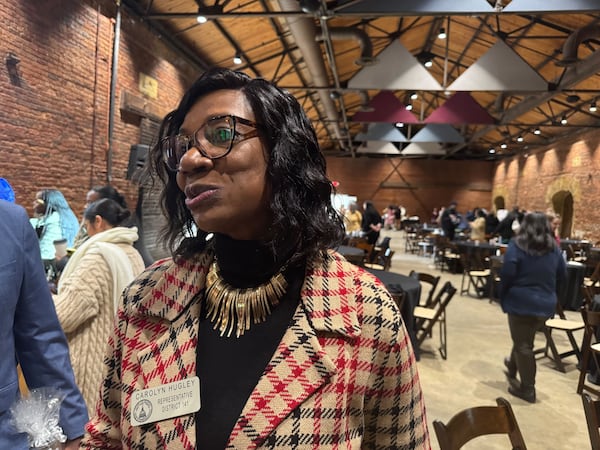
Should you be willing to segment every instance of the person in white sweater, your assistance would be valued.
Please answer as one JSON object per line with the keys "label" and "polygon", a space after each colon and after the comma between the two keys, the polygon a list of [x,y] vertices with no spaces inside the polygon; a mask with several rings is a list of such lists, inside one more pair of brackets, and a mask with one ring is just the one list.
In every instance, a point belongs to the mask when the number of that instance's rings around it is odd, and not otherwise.
{"label": "person in white sweater", "polygon": [[86,402],[89,411],[93,411],[97,399],[102,378],[103,358],[109,335],[113,330],[115,313],[122,291],[145,267],[141,255],[132,245],[138,238],[137,228],[125,226],[130,217],[130,212],[111,199],[101,199],[88,206],[84,213],[84,221],[89,237],[70,258],[62,274],[58,287],[58,294],[54,297],[57,314],[68,340],[71,358],[76,380]]}

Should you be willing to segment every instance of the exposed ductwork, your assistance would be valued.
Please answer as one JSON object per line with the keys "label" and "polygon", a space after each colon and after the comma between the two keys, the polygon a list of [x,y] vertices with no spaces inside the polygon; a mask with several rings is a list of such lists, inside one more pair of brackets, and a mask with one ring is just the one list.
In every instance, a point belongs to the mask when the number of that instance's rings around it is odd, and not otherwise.
{"label": "exposed ductwork", "polygon": [[592,24],[579,29],[570,34],[563,44],[562,53],[562,59],[555,64],[562,66],[571,66],[578,62],[578,48],[580,44],[590,39],[596,38],[600,38],[600,26],[598,25]]}
{"label": "exposed ductwork", "polygon": [[[286,21],[296,44],[303,56],[313,82],[316,87],[329,87],[330,83],[321,51],[315,39],[318,31],[312,16],[302,17],[292,16],[294,17],[287,17]],[[320,89],[318,93],[321,103],[333,129],[336,138],[343,147],[347,137],[339,126],[340,114],[334,102],[331,98],[327,90]],[[282,11],[287,12],[298,12],[298,0],[279,0],[279,5]]]}
{"label": "exposed ductwork", "polygon": [[[332,40],[350,40],[350,39],[358,41],[361,49],[361,55],[358,60],[354,63],[360,66],[374,65],[378,60],[373,55],[373,49],[371,41],[367,33],[362,29],[346,27],[333,27],[329,29],[329,35]],[[322,32],[319,32],[316,36],[316,42],[322,42],[325,38]]]}

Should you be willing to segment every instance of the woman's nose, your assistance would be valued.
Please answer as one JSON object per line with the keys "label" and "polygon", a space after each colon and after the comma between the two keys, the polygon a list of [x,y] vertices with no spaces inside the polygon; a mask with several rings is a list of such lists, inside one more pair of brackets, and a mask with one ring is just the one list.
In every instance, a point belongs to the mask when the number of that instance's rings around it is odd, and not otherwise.
{"label": "woman's nose", "polygon": [[207,170],[213,167],[213,161],[209,158],[205,157],[196,146],[191,146],[182,156],[179,163],[179,172],[191,172],[199,170]]}

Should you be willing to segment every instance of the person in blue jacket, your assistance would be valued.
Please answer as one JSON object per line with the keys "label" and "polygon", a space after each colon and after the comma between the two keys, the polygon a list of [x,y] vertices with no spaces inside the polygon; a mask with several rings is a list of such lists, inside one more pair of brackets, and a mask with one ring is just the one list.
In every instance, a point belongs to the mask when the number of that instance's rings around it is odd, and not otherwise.
{"label": "person in blue jacket", "polygon": [[[510,355],[504,362],[510,384],[508,392],[533,404],[536,399],[535,386],[536,364],[533,348],[536,331],[542,327],[547,319],[555,314],[557,299],[557,287],[566,279],[566,264],[554,237],[548,217],[543,213],[535,212],[525,215],[517,235],[509,244],[505,254],[501,273],[500,298],[503,311],[508,314],[508,322],[513,345]],[[515,378],[518,371],[520,382]]]}
{"label": "person in blue jacket", "polygon": [[19,397],[17,362],[20,366],[29,389],[47,387],[57,389],[64,397],[60,410],[60,425],[67,438],[65,449],[70,450],[76,449],[84,432],[84,427],[88,420],[86,405],[76,384],[70,362],[67,342],[57,317],[54,305],[41,262],[39,243],[34,229],[30,225],[26,211],[21,207],[0,199],[0,234],[2,238],[2,249],[0,256],[0,351],[2,357],[0,361],[0,449],[29,450],[27,435],[16,431],[13,425],[10,409]]}

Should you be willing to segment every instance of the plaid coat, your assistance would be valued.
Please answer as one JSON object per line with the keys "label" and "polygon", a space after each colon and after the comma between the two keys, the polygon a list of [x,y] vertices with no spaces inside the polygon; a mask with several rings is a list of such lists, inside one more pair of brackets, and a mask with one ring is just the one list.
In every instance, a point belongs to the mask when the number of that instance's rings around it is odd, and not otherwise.
{"label": "plaid coat", "polygon": [[[325,260],[314,261],[307,269],[300,302],[287,331],[249,398],[230,435],[227,449],[430,449],[424,405],[414,355],[398,309],[388,293],[377,279],[332,251]],[[196,347],[200,306],[197,295],[204,287],[206,274],[213,255],[207,252],[192,260],[176,263],[171,260],[159,262],[141,275],[124,293],[124,301],[105,364],[105,379],[95,415],[88,425],[81,447],[87,449],[144,449],[195,450],[195,414],[134,427],[130,424],[132,392],[157,386],[196,375]]]}

